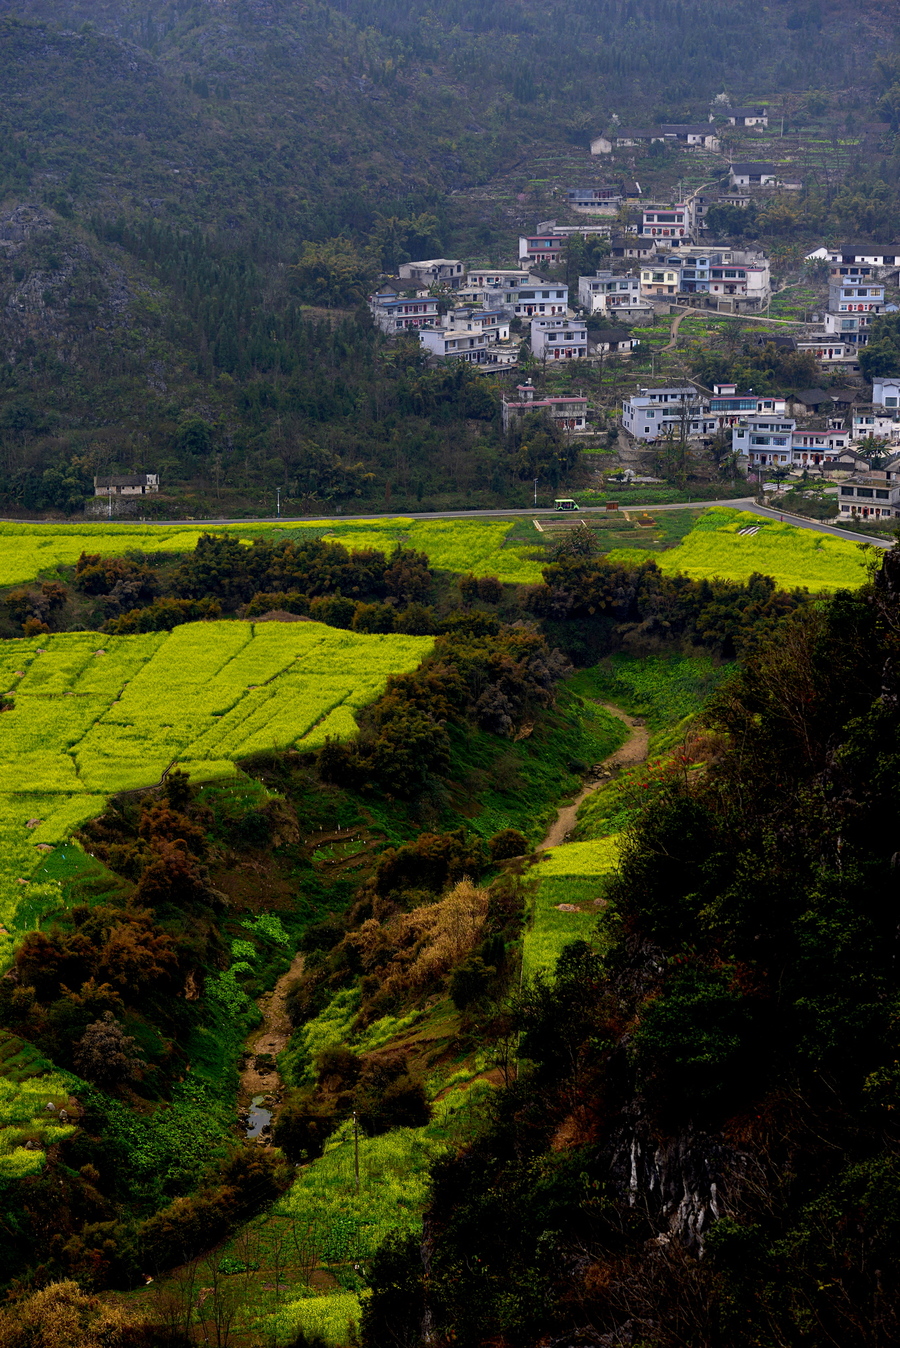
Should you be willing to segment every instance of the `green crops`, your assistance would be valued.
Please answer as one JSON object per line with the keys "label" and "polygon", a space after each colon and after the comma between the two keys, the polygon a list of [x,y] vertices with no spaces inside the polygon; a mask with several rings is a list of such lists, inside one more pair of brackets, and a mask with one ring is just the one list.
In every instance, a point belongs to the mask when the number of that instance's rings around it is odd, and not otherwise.
{"label": "green crops", "polygon": [[0,714],[0,920],[9,931],[34,918],[42,887],[31,878],[45,846],[62,842],[74,828],[100,811],[110,793],[153,785],[173,761],[200,781],[234,774],[234,759],[274,748],[316,749],[329,737],[348,738],[358,731],[354,713],[380,695],[390,674],[414,669],[432,647],[431,638],[388,635],[360,635],[313,623],[189,623],[169,633],[117,637],[80,633],[7,641],[0,650],[0,690],[14,699],[14,709]]}

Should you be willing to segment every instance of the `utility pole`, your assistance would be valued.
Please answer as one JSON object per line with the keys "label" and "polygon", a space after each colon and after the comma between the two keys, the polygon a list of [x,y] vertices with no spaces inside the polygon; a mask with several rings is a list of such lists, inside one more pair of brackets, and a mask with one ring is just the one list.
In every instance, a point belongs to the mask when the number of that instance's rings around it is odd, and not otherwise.
{"label": "utility pole", "polygon": [[110,520],[112,515],[111,500],[112,494],[112,490],[111,481],[108,484],[108,517]]}
{"label": "utility pole", "polygon": [[280,506],[280,492],[281,490],[279,486],[277,489],[276,487],[277,497],[277,516],[279,519],[281,515]]}
{"label": "utility pole", "polygon": [[538,479],[537,476],[534,480],[534,503],[535,509],[537,506],[537,493]]}
{"label": "utility pole", "polygon": [[354,1130],[354,1163],[355,1185],[356,1193],[359,1194],[360,1186],[359,1163],[359,1152],[358,1123],[357,1114],[355,1110],[353,1114]]}

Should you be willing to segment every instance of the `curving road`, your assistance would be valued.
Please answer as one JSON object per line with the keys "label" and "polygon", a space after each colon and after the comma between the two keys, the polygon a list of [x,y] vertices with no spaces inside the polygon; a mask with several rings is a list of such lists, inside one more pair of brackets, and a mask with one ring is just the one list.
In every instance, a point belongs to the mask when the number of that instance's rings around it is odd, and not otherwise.
{"label": "curving road", "polygon": [[[185,527],[197,526],[213,528],[219,525],[242,525],[249,529],[258,524],[308,524],[321,521],[329,524],[360,523],[401,518],[416,520],[455,519],[511,519],[519,517],[542,517],[557,518],[560,513],[551,507],[532,507],[525,508],[483,509],[424,512],[382,512],[366,515],[308,516],[273,516],[261,518],[211,518],[160,520],[117,519],[116,524],[131,524],[138,529],[146,527]],[[704,509],[719,506],[744,510],[769,518],[777,518],[799,527],[882,548],[893,548],[895,539],[884,540],[840,528],[818,521],[805,519],[757,504],[755,496],[725,500],[703,500],[661,504],[622,506],[623,511],[647,510],[653,512],[690,509]],[[58,520],[29,520],[7,518],[1,522],[55,526],[63,522]],[[577,514],[606,514],[605,505],[581,507]],[[84,523],[105,523],[91,520]]]}

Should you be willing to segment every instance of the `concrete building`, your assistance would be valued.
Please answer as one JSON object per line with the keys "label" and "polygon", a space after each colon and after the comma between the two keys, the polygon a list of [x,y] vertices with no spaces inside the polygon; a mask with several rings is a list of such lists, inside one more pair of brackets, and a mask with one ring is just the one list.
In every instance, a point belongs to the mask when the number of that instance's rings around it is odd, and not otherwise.
{"label": "concrete building", "polygon": [[900,473],[889,468],[879,472],[859,473],[847,478],[839,488],[838,501],[840,518],[880,519],[900,517]]}
{"label": "concrete building", "polygon": [[418,330],[419,340],[422,347],[432,355],[441,359],[460,359],[473,364],[483,364],[487,358],[488,341],[484,332],[466,332],[443,328],[424,327]]}
{"label": "concrete building", "polygon": [[455,332],[482,332],[490,345],[508,341],[510,337],[510,318],[501,310],[492,311],[477,307],[461,306],[449,311],[444,317],[440,325]]}
{"label": "concrete building", "polygon": [[466,268],[461,261],[449,259],[429,259],[401,264],[398,270],[401,279],[409,280],[426,288],[441,286],[456,289],[466,281]]}
{"label": "concrete building", "polygon": [[671,246],[671,241],[680,240],[691,240],[693,233],[693,213],[690,203],[684,202],[671,206],[646,206],[643,211],[640,233],[642,237],[665,240],[667,246]]}
{"label": "concrete building", "polygon": [[732,445],[736,452],[747,459],[750,468],[783,466],[790,469],[792,460],[792,437],[797,424],[794,419],[778,415],[765,415],[759,414],[741,418],[732,430]]}
{"label": "concrete building", "polygon": [[529,380],[516,387],[517,398],[502,397],[501,402],[501,416],[503,431],[507,432],[529,413],[541,413],[554,421],[558,428],[568,435],[584,433],[588,430],[587,421],[587,398],[583,396],[561,396],[549,398],[537,398],[533,383]]}
{"label": "concrete building", "polygon": [[710,112],[709,120],[723,119],[734,126],[751,128],[756,127],[768,128],[768,113],[764,107],[727,107],[717,108]]}
{"label": "concrete building", "polygon": [[738,392],[736,384],[713,384],[713,395],[708,402],[709,415],[716,418],[717,430],[736,425],[745,416],[750,413],[777,416],[783,416],[786,411],[786,399],[772,395],[759,395],[752,392]]}
{"label": "concrete building", "polygon": [[641,281],[639,276],[632,273],[618,274],[608,270],[598,270],[593,276],[579,276],[578,293],[578,303],[590,313],[612,312],[618,317],[627,317],[628,311],[637,310],[642,316],[650,312],[641,295]]}
{"label": "concrete building", "polygon": [[539,222],[534,234],[519,237],[519,260],[531,266],[538,268],[558,265],[564,254],[567,239],[573,234],[579,234],[586,238],[610,238],[614,227],[613,222],[589,225],[558,226],[555,221]]}
{"label": "concrete building", "polygon": [[553,361],[575,359],[584,359],[587,355],[587,328],[585,319],[576,318],[534,316],[531,321],[531,350],[535,359]]}
{"label": "concrete building", "polygon": [[744,186],[755,187],[778,186],[779,178],[774,165],[764,162],[746,162],[731,164],[729,171],[729,182],[731,187],[739,187]]}
{"label": "concrete building", "polygon": [[873,381],[872,401],[873,405],[890,409],[897,409],[900,405],[900,377],[877,377]]}
{"label": "concrete building", "polygon": [[95,476],[93,480],[95,497],[127,497],[158,493],[159,489],[159,473],[142,473],[131,475],[117,475]]}
{"label": "concrete building", "polygon": [[438,300],[425,294],[416,295],[411,291],[403,292],[393,283],[382,283],[368,301],[368,306],[374,322],[384,332],[390,334],[435,323],[438,317]]}
{"label": "concrete building", "polygon": [[652,389],[642,388],[638,394],[623,400],[622,427],[637,440],[652,442],[683,434],[690,439],[710,434],[716,430],[715,420],[710,417],[705,401],[693,386],[686,385]]}

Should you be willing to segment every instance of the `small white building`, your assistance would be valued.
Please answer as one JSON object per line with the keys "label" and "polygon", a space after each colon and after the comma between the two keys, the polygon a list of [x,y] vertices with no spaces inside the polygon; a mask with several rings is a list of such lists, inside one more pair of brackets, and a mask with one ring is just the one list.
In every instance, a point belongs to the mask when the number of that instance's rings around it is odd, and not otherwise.
{"label": "small white building", "polygon": [[533,356],[538,360],[584,359],[587,355],[587,327],[585,319],[561,317],[556,318],[536,316],[531,319],[531,348]]}
{"label": "small white building", "polygon": [[768,113],[764,107],[726,107],[710,112],[710,121],[715,120],[717,116],[723,119],[732,125],[740,127],[768,127]]}
{"label": "small white building", "polygon": [[596,354],[608,354],[629,355],[640,346],[640,340],[632,334],[634,333],[626,328],[610,328],[599,333],[593,341],[593,349]]}
{"label": "small white building", "polygon": [[900,405],[900,377],[879,377],[873,379],[872,402],[874,406],[890,409],[897,409]]}
{"label": "small white building", "polygon": [[400,277],[427,288],[441,286],[457,289],[466,281],[466,267],[461,261],[441,258],[408,262],[400,265],[398,272]]}
{"label": "small white building", "polygon": [[143,474],[95,476],[93,480],[95,496],[134,496],[159,493],[159,473],[141,473]]}
{"label": "small white building", "polygon": [[729,170],[729,183],[731,187],[742,186],[755,186],[760,187],[777,186],[779,179],[775,166],[770,163],[760,162],[733,163]]}

